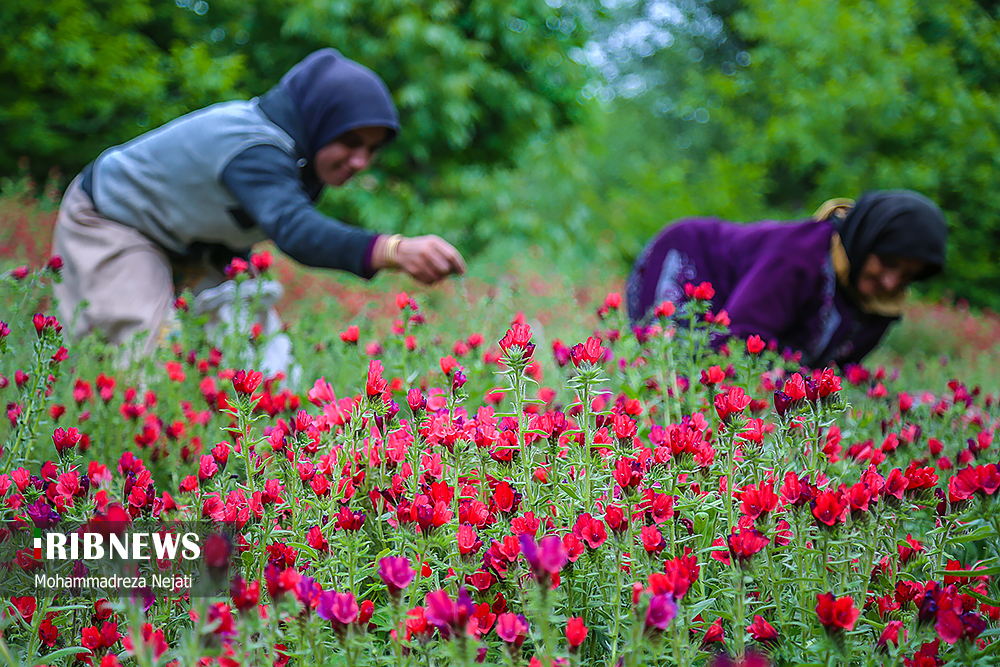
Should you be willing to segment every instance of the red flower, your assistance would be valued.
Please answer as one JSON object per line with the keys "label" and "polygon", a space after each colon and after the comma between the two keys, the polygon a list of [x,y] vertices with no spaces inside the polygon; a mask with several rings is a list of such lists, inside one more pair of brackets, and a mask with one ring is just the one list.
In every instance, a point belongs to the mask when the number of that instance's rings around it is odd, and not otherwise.
{"label": "red flower", "polygon": [[649,553],[659,553],[667,545],[662,534],[656,526],[644,526],[641,530],[641,539],[644,549]]}
{"label": "red flower", "polygon": [[356,345],[358,341],[360,332],[358,325],[349,325],[346,330],[340,333],[340,337],[343,342],[353,345]]}
{"label": "red flower", "polygon": [[937,485],[938,477],[933,467],[919,467],[917,462],[912,462],[907,468],[904,475],[907,481],[906,492],[912,494],[924,490],[933,488]]}
{"label": "red flower", "polygon": [[607,532],[604,523],[598,519],[594,518],[588,513],[583,513],[577,520],[573,528],[573,534],[593,549],[599,548],[607,539]]}
{"label": "red flower", "polygon": [[625,518],[623,510],[619,507],[614,505],[609,505],[605,511],[605,521],[610,529],[616,533],[621,533],[627,530],[629,521]]}
{"label": "red flower", "polygon": [[482,543],[473,527],[465,524],[458,527],[457,539],[460,555],[474,554],[482,547]]}
{"label": "red flower", "polygon": [[710,282],[703,282],[696,286],[690,283],[685,284],[684,288],[685,294],[688,298],[692,298],[696,300],[701,300],[708,301],[715,297],[715,291]]}
{"label": "red flower", "polygon": [[745,629],[755,641],[762,642],[773,642],[778,640],[778,632],[769,622],[759,615],[755,615],[752,623]]}
{"label": "red flower", "polygon": [[49,613],[39,626],[38,635],[40,641],[49,647],[53,647],[58,637],[58,629],[53,625],[52,618],[56,615],[53,613]]}
{"label": "red flower", "polygon": [[615,414],[613,417],[613,428],[615,435],[619,440],[631,443],[637,432],[636,422],[627,415],[623,414]]}
{"label": "red flower", "polygon": [[724,634],[721,617],[719,617],[708,627],[702,640],[702,645],[706,646],[713,643],[725,643]]}
{"label": "red flower", "polygon": [[440,358],[440,367],[444,375],[450,376],[453,369],[459,366],[457,361],[451,356],[447,354],[447,356]]}
{"label": "red flower", "polygon": [[774,399],[773,399],[775,411],[779,417],[784,417],[788,410],[794,402],[788,394],[780,390],[776,390],[774,393]]}
{"label": "red flower", "polygon": [[215,476],[218,471],[218,466],[214,457],[206,454],[201,456],[198,476],[200,481],[204,481]]}
{"label": "red flower", "polygon": [[765,343],[759,335],[750,335],[746,342],[746,349],[749,354],[754,355],[760,354],[765,348]]}
{"label": "red flower", "polygon": [[754,520],[772,511],[777,507],[778,497],[773,490],[773,484],[770,482],[762,482],[757,486],[752,486],[744,487],[740,495],[741,502],[740,509],[743,514]]}
{"label": "red flower", "polygon": [[[152,624],[144,623],[141,629],[141,639],[143,644],[152,649],[154,657],[158,660],[169,648],[164,636],[164,631],[161,629],[153,630]],[[132,641],[131,634],[126,634],[122,639],[123,645],[130,654],[134,652],[134,646]]]}
{"label": "red flower", "polygon": [[360,626],[364,627],[368,624],[374,613],[374,602],[370,600],[366,599],[361,602],[359,614],[356,622]]}
{"label": "red flower", "polygon": [[380,360],[374,359],[369,362],[369,365],[366,387],[367,396],[371,399],[382,395],[385,391],[387,387],[387,381],[382,378],[383,366]]}
{"label": "red flower", "polygon": [[520,348],[521,352],[520,358],[527,359],[533,355],[534,345],[531,341],[532,332],[529,325],[515,322],[505,334],[503,338],[499,341],[499,345],[504,352],[510,353],[511,348]]}
{"label": "red flower", "polygon": [[[366,514],[362,512],[355,512],[351,510],[346,506],[342,506],[338,515],[336,523],[336,527],[341,530],[358,531],[362,528],[366,518]],[[326,479],[320,477],[317,479]]]}
{"label": "red flower", "polygon": [[860,610],[854,607],[854,600],[849,596],[844,596],[836,599],[832,593],[817,594],[816,613],[821,623],[828,632],[838,632],[842,630],[852,630],[860,614]]}
{"label": "red flower", "polygon": [[818,386],[818,396],[822,399],[826,398],[833,394],[841,391],[841,378],[835,375],[833,369],[823,369]]}
{"label": "red flower", "polygon": [[32,596],[24,596],[22,597],[12,597],[11,602],[14,606],[17,612],[25,622],[26,624],[30,625],[37,607],[36,599]]}
{"label": "red flower", "polygon": [[837,522],[843,520],[844,513],[847,508],[847,504],[841,494],[827,490],[819,493],[812,504],[812,512],[817,521],[829,527],[833,527]]}
{"label": "red flower", "polygon": [[237,576],[232,580],[230,588],[230,592],[234,603],[234,607],[240,611],[246,611],[255,607],[259,603],[260,589],[260,583],[256,580],[248,584],[241,576]]}
{"label": "red flower", "polygon": [[1000,487],[1000,466],[994,463],[990,463],[979,467],[980,471],[979,475],[980,479],[980,490],[986,495],[991,496],[995,494]]}
{"label": "red flower", "polygon": [[888,623],[879,637],[877,644],[880,649],[884,649],[890,643],[895,646],[899,646],[900,635],[900,631],[902,631],[904,642],[906,638],[906,631],[903,627],[902,621],[898,620],[893,620]]}
{"label": "red flower", "polygon": [[512,511],[517,498],[512,488],[509,483],[505,481],[501,481],[496,485],[491,499],[491,503],[493,511],[506,512]]}
{"label": "red flower", "polygon": [[720,366],[716,365],[711,367],[707,370],[701,370],[701,384],[708,386],[713,386],[721,382],[725,379],[725,373]]}
{"label": "red flower", "polygon": [[584,625],[582,617],[572,617],[567,620],[565,634],[569,645],[572,650],[580,646],[586,638],[589,630],[586,625]]}
{"label": "red flower", "polygon": [[698,579],[700,568],[697,563],[697,559],[692,555],[690,548],[685,548],[685,556],[665,561],[663,573],[653,572],[648,578],[649,588],[654,595],[669,594],[674,600],[681,600],[694,582]]}
{"label": "red flower", "polygon": [[53,433],[52,438],[58,454],[62,455],[67,451],[72,449],[78,445],[82,438],[82,434],[74,427],[67,430],[60,428],[55,429]]}
{"label": "red flower", "polygon": [[737,558],[741,565],[747,564],[752,556],[762,550],[770,541],[770,539],[762,535],[757,531],[753,529],[744,529],[735,531],[728,537],[728,544],[731,555]]}
{"label": "red flower", "polygon": [[574,345],[570,350],[570,357],[575,366],[579,367],[582,363],[597,364],[603,361],[606,353],[601,341],[598,337],[590,336],[585,343]]}
{"label": "red flower", "polygon": [[[750,404],[752,399],[746,395],[743,389],[738,387],[731,387],[728,392],[719,394],[715,396],[714,403],[717,413],[721,421],[728,423],[730,415],[737,414],[741,414],[746,407]],[[706,377],[703,370],[702,382],[706,382]]]}
{"label": "red flower", "polygon": [[883,490],[885,494],[892,496],[898,500],[902,499],[907,487],[907,479],[899,468],[894,468],[886,479],[884,488]]}
{"label": "red flower", "polygon": [[259,273],[262,273],[270,269],[273,264],[273,257],[271,253],[265,250],[259,253],[252,254],[250,258],[250,262]]}
{"label": "red flower", "polygon": [[669,301],[663,301],[654,309],[654,316],[658,318],[663,317],[669,318],[673,316],[676,311],[676,308],[673,302]]}
{"label": "red flower", "polygon": [[248,272],[249,265],[247,261],[240,257],[233,257],[230,263],[225,267],[224,272],[227,278],[232,279],[238,275]]}
{"label": "red flower", "polygon": [[309,529],[306,536],[307,543],[315,550],[319,552],[329,552],[329,545],[328,541],[323,534],[321,526],[317,525]]}
{"label": "red flower", "polygon": [[642,474],[638,468],[638,461],[628,458],[621,458],[616,461],[614,470],[612,474],[615,480],[623,490],[633,490],[638,486],[642,479]]}
{"label": "red flower", "polygon": [[203,559],[208,569],[217,571],[228,568],[232,548],[227,538],[217,535],[210,535],[205,541],[202,553]]}
{"label": "red flower", "polygon": [[232,380],[233,387],[238,394],[251,395],[259,386],[263,378],[263,373],[251,370],[248,371],[242,370],[237,371]]}

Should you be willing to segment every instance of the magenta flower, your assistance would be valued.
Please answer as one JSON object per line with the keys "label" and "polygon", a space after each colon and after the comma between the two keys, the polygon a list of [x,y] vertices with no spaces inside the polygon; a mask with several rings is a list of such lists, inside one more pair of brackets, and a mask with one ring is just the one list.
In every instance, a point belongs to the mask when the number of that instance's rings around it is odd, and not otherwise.
{"label": "magenta flower", "polygon": [[386,557],[379,560],[379,575],[385,584],[391,596],[396,596],[411,583],[415,576],[415,572],[412,568],[408,558],[400,556],[401,557]]}
{"label": "magenta flower", "polygon": [[653,595],[650,600],[645,621],[645,625],[648,630],[654,628],[665,631],[676,615],[677,611],[677,606],[671,595],[666,594]]}
{"label": "magenta flower", "polygon": [[562,540],[557,536],[546,536],[537,544],[530,534],[525,533],[519,536],[522,552],[539,581],[547,581],[551,575],[559,572],[568,560],[568,554]]}
{"label": "magenta flower", "polygon": [[529,631],[529,624],[523,615],[518,615],[507,612],[498,616],[496,623],[496,633],[498,637],[506,643],[516,648],[521,646],[526,639]]}
{"label": "magenta flower", "polygon": [[294,590],[295,595],[301,604],[307,609],[315,607],[323,593],[322,587],[316,582],[314,578],[307,576],[303,576]]}
{"label": "magenta flower", "polygon": [[319,600],[316,611],[319,616],[325,620],[330,621],[335,633],[343,634],[347,627],[358,619],[360,609],[354,594],[349,592],[341,593],[332,591],[325,591],[319,595]]}
{"label": "magenta flower", "polygon": [[464,630],[468,624],[469,618],[475,614],[476,608],[464,587],[461,587],[457,599],[452,601],[446,592],[442,589],[428,593],[425,599],[425,606],[424,615],[428,622],[438,628],[445,637],[450,636],[453,631]]}
{"label": "magenta flower", "polygon": [[440,628],[445,627],[450,627],[455,619],[456,615],[455,604],[445,590],[441,589],[428,593],[425,599],[425,616],[428,622]]}

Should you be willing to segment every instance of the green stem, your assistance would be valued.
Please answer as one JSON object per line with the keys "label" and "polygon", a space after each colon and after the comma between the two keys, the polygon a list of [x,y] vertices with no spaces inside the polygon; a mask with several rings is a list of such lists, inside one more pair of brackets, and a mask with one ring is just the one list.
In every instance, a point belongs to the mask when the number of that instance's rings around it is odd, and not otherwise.
{"label": "green stem", "polygon": [[608,667],[616,667],[621,624],[621,591],[622,551],[616,548],[615,577],[615,584],[613,604],[614,616],[614,632],[612,636],[611,655],[608,663]]}
{"label": "green stem", "polygon": [[779,627],[785,627],[784,615],[781,600],[781,589],[773,567],[772,549],[766,548],[764,549],[766,557],[767,570],[770,586],[774,597],[776,610],[779,622]]}
{"label": "green stem", "polygon": [[585,508],[589,508],[593,506],[592,492],[592,476],[591,455],[592,439],[593,435],[590,426],[590,410],[591,406],[589,386],[585,384],[583,388],[581,420],[581,424],[584,434],[584,445],[581,459],[583,463],[583,471],[585,479]]}
{"label": "green stem", "polygon": [[737,657],[742,658],[745,652],[745,594],[744,576],[740,566],[734,563],[735,571],[736,585],[735,589],[736,595],[736,616],[733,630],[737,641]]}

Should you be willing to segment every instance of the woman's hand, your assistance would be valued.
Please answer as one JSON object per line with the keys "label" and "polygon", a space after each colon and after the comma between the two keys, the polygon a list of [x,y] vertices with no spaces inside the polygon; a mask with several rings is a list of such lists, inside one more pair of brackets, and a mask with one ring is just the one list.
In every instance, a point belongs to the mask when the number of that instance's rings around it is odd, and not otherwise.
{"label": "woman's hand", "polygon": [[432,284],[452,274],[464,274],[466,266],[461,254],[448,242],[436,235],[426,235],[418,237],[405,238],[400,241],[397,253],[397,260],[400,269],[422,283]]}
{"label": "woman's hand", "polygon": [[426,235],[410,238],[401,238],[395,248],[388,252],[393,257],[386,257],[385,237],[379,237],[375,250],[375,268],[397,268],[423,284],[432,284],[452,274],[463,274],[466,270],[466,265],[460,253],[448,242],[436,235]]}

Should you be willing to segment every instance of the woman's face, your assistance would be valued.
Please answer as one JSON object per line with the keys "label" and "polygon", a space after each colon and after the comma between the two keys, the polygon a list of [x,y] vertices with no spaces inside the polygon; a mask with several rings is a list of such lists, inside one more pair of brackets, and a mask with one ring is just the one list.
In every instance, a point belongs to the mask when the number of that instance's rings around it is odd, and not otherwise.
{"label": "woman's face", "polygon": [[895,297],[902,293],[927,267],[926,262],[918,259],[888,255],[869,254],[856,280],[856,289],[863,297],[883,299]]}
{"label": "woman's face", "polygon": [[344,184],[357,173],[366,169],[385,140],[388,132],[385,127],[364,127],[348,131],[341,135],[318,151],[314,160],[316,174],[321,182],[336,187]]}

